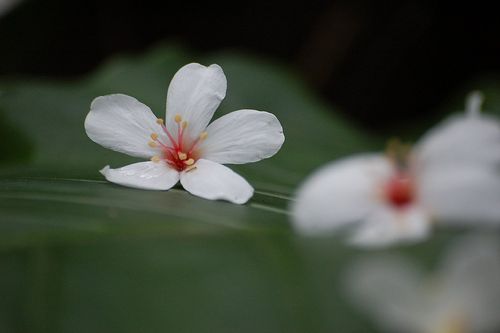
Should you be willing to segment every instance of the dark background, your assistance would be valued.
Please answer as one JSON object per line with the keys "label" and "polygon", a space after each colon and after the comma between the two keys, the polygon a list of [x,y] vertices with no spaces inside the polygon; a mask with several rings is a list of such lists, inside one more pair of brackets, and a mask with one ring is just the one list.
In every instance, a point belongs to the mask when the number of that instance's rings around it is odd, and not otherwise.
{"label": "dark background", "polygon": [[411,1],[332,1],[310,0],[306,2],[239,1],[198,3],[182,1],[106,1],[26,0],[0,19],[0,75],[40,76],[58,78],[77,78],[92,70],[111,55],[118,52],[139,53],[161,42],[174,42],[188,47],[194,52],[207,52],[228,49],[266,57],[288,64],[298,72],[310,86],[330,102],[341,107],[348,117],[367,127],[378,130],[417,119],[434,111],[448,96],[471,80],[484,75],[495,75],[500,69],[500,23],[494,3],[454,3]]}

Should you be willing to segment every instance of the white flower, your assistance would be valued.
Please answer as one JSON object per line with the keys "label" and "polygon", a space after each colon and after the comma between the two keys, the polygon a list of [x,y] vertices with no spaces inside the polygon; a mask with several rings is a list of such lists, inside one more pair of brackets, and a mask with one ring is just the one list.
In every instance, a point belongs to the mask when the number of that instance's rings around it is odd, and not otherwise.
{"label": "white flower", "polygon": [[449,250],[438,271],[432,275],[427,275],[400,257],[393,256],[365,259],[354,265],[346,276],[347,289],[352,301],[371,316],[385,332],[432,333],[492,333],[500,331],[500,245],[497,238],[474,236],[459,241]]}
{"label": "white flower", "polygon": [[253,189],[246,180],[222,164],[240,164],[253,162],[273,156],[280,148],[284,141],[283,131],[280,122],[273,114],[254,110],[239,110],[220,117],[209,125],[210,120],[226,94],[226,78],[221,68],[215,64],[208,67],[193,63],[181,68],[175,75],[168,88],[165,120],[157,118],[148,107],[131,96],[116,94],[98,97],[93,100],[90,111],[85,120],[85,129],[90,139],[107,148],[136,157],[151,159],[151,161],[136,163],[117,169],[111,169],[108,165],[100,171],[111,182],[130,187],[155,190],[167,190],[174,186],[179,180],[185,189],[196,196],[213,200],[222,199],[241,204],[246,202],[253,194]]}
{"label": "white flower", "polygon": [[429,234],[432,220],[444,224],[498,224],[500,220],[500,124],[497,119],[479,114],[482,95],[474,93],[468,98],[466,114],[451,118],[425,135],[413,149],[399,145],[390,146],[387,154],[363,154],[347,158],[327,165],[312,175],[298,190],[296,201],[292,208],[294,225],[298,231],[308,234],[318,234],[350,228],[350,242],[361,246],[381,246],[403,241],[417,241],[425,238]]}

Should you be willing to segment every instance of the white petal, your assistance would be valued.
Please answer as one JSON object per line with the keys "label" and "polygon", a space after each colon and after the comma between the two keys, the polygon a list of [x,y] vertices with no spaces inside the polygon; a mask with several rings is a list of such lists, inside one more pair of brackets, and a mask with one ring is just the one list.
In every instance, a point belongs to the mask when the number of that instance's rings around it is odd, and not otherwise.
{"label": "white petal", "polygon": [[139,163],[131,164],[121,168],[116,169],[112,169],[107,166],[100,171],[105,176],[108,181],[125,186],[142,189],[157,190],[167,190],[174,186],[179,181],[179,172],[170,167],[164,162],[141,162]]}
{"label": "white petal", "polygon": [[136,157],[149,158],[155,155],[156,151],[147,145],[152,132],[161,133],[161,128],[156,122],[157,118],[148,107],[132,97],[121,94],[115,94],[111,95],[96,97],[91,104],[91,109],[85,120],[85,130],[90,139],[104,147]]}
{"label": "white petal", "polygon": [[386,246],[397,243],[408,242],[416,242],[424,239],[428,236],[430,229],[430,219],[428,214],[418,207],[410,207],[399,210],[388,206],[383,206],[378,209],[368,216],[365,220],[355,231],[350,241],[353,244],[365,247],[377,247]]}
{"label": "white petal", "polygon": [[496,118],[485,116],[470,114],[468,115],[452,117],[430,131],[423,137],[415,148],[415,155],[419,168],[428,168],[436,166],[447,165],[457,165],[472,164],[489,165],[500,164],[500,123]]}
{"label": "white petal", "polygon": [[332,231],[347,224],[360,221],[382,204],[379,192],[385,182],[390,176],[393,171],[391,164],[384,156],[367,154],[344,159],[327,165],[312,174],[301,186],[297,192],[295,202],[292,207],[294,225],[300,231],[307,234],[320,234],[326,231]]}
{"label": "white petal", "polygon": [[447,305],[450,310],[456,308],[466,314],[471,330],[475,332],[495,332],[500,330],[500,316],[497,315],[500,308],[500,244],[498,238],[481,235],[464,237],[451,248],[442,267],[440,276],[448,294]]}
{"label": "white petal", "polygon": [[176,73],[171,82],[168,89],[166,107],[166,125],[172,133],[177,133],[177,125],[174,120],[176,115],[180,115],[183,121],[188,121],[188,126],[185,133],[190,136],[191,140],[195,138],[205,129],[217,108],[225,96],[227,83],[226,78],[220,66],[214,64],[207,67],[196,63],[191,63],[183,67]]}
{"label": "white petal", "polygon": [[373,316],[385,332],[424,332],[422,329],[426,315],[426,311],[422,306],[425,302],[425,296],[422,292],[423,274],[403,259],[398,257],[388,256],[374,259],[367,259],[360,261],[353,265],[346,276],[347,289],[352,301]]}
{"label": "white petal", "polygon": [[266,158],[273,156],[280,148],[284,141],[283,129],[279,121],[273,114],[265,112],[253,110],[240,110],[228,114],[216,120],[209,125],[206,130],[208,134],[207,138],[200,146],[203,158],[223,164],[238,164],[254,162]]}
{"label": "white petal", "polygon": [[481,224],[493,224],[500,225],[500,170],[477,166],[456,165],[447,167],[435,168],[422,174],[419,180],[419,196],[423,206],[428,208],[431,214],[436,217],[438,223],[468,224],[474,225]]}
{"label": "white petal", "polygon": [[253,189],[244,178],[234,172],[230,169],[218,163],[207,160],[201,159],[195,163],[196,168],[181,173],[181,183],[186,190],[192,194],[206,199],[215,200],[221,199],[240,204],[246,203],[253,195]]}

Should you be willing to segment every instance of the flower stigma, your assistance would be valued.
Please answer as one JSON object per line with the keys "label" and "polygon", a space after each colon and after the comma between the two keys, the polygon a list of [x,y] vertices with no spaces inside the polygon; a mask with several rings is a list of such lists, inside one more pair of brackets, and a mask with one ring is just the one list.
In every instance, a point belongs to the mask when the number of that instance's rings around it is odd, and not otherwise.
{"label": "flower stigma", "polygon": [[208,132],[203,132],[192,142],[184,136],[185,131],[188,126],[188,121],[183,121],[181,116],[178,113],[173,119],[177,126],[177,133],[172,134],[165,125],[164,119],[157,119],[156,123],[160,125],[168,140],[167,142],[161,141],[158,133],[152,133],[150,136],[151,140],[147,144],[152,148],[157,148],[161,149],[161,155],[156,155],[151,158],[151,161],[156,162],[163,160],[171,167],[178,171],[189,171],[196,168],[194,165],[199,156],[199,152],[197,148],[198,144],[208,136]]}

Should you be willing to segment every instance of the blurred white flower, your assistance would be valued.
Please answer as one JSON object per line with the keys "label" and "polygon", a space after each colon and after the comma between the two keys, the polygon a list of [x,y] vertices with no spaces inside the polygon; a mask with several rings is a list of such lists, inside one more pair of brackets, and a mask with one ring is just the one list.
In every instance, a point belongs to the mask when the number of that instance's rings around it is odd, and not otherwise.
{"label": "blurred white flower", "polygon": [[479,93],[471,93],[466,104],[466,114],[452,117],[430,131],[411,149],[396,143],[390,144],[386,154],[362,154],[331,163],[322,168],[307,179],[297,192],[296,200],[292,208],[294,227],[305,234],[319,234],[351,228],[350,242],[361,246],[381,246],[403,241],[416,241],[426,238],[430,231],[432,220],[442,224],[500,224],[500,122],[495,118],[479,114],[482,97]]}
{"label": "blurred white flower", "polygon": [[384,331],[390,332],[425,333],[492,333],[500,331],[500,246],[498,239],[478,236],[469,237],[457,241],[448,251],[438,271],[431,276],[425,274],[401,258],[397,257],[386,257],[366,259],[355,264],[349,271],[345,279],[348,293],[353,303],[370,315]]}
{"label": "blurred white flower", "polygon": [[109,181],[126,186],[144,189],[159,190],[167,190],[174,186],[179,180],[185,189],[196,196],[213,200],[222,199],[241,204],[246,202],[253,194],[253,189],[246,180],[222,164],[240,164],[253,162],[273,156],[280,148],[284,141],[283,131],[280,122],[273,114],[254,110],[239,110],[220,117],[209,125],[210,120],[226,94],[226,78],[221,68],[215,64],[208,67],[193,63],[181,68],[175,75],[168,88],[165,120],[157,118],[148,107],[131,96],[116,94],[98,97],[92,102],[90,111],[85,120],[85,130],[90,139],[107,148],[136,157],[147,158],[152,160],[133,164],[117,169],[112,169],[107,166],[100,171]]}

